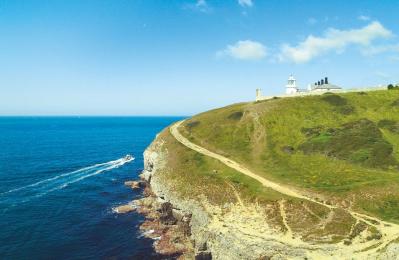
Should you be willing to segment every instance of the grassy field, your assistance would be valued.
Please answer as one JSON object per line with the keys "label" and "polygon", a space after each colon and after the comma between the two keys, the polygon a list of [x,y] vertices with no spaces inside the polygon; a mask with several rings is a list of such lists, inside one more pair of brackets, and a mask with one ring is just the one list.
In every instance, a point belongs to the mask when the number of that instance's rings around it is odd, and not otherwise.
{"label": "grassy field", "polygon": [[[385,91],[359,92],[340,94],[326,94],[319,96],[296,97],[238,104],[202,113],[186,121],[180,132],[192,141],[211,150],[242,163],[253,171],[270,179],[315,193],[321,194],[333,202],[357,209],[390,221],[399,222],[399,90]],[[252,180],[235,177],[226,168],[224,176],[229,180],[246,187],[246,193],[250,196],[258,196],[262,188],[254,185]],[[197,158],[198,166],[204,165],[211,168],[218,168],[218,166],[203,162],[204,158]]]}
{"label": "grassy field", "polygon": [[216,160],[200,154],[187,148],[181,144],[169,133],[169,129],[165,129],[159,136],[165,141],[167,159],[166,171],[161,175],[167,179],[167,183],[173,186],[175,190],[179,192],[179,195],[187,199],[196,199],[200,196],[205,196],[209,202],[215,205],[223,206],[223,204],[231,202],[236,203],[237,201],[234,191],[238,192],[243,200],[250,202],[256,201],[266,203],[285,198],[287,197],[263,186],[259,183],[254,181],[250,178],[228,167]]}

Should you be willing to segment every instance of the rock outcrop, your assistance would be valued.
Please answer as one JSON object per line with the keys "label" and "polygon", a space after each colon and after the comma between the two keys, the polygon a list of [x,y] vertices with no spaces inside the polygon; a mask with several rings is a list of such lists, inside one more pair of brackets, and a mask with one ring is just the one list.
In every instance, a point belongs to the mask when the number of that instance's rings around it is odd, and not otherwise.
{"label": "rock outcrop", "polygon": [[165,225],[172,225],[176,224],[177,220],[174,216],[173,213],[173,205],[169,202],[163,202],[161,205],[160,213],[160,217],[159,218],[161,223]]}
{"label": "rock outcrop", "polygon": [[[184,253],[186,257],[191,255],[188,259],[195,257],[194,251],[197,251],[200,257],[206,256],[211,257],[211,253],[209,252],[195,250],[193,245],[196,239],[201,240],[204,227],[207,225],[209,216],[197,202],[180,199],[170,188],[162,177],[162,171],[165,166],[165,158],[166,152],[163,148],[164,142],[158,136],[144,152],[144,170],[140,176],[142,180],[148,182],[148,191],[155,200],[158,205],[158,220],[161,225],[172,226],[177,228],[173,228],[174,233],[186,238],[184,252],[180,251],[180,253]],[[171,232],[168,233],[160,237],[171,237]],[[155,248],[159,247],[160,242],[156,242]],[[211,259],[211,258],[198,258],[201,259]],[[179,253],[177,249],[175,253]],[[175,247],[170,245],[168,246]]]}
{"label": "rock outcrop", "polygon": [[122,205],[115,208],[114,209],[115,212],[117,213],[121,213],[121,214],[130,212],[136,210],[136,207],[134,205],[130,204],[125,204],[127,205]]}
{"label": "rock outcrop", "polygon": [[128,186],[133,189],[137,189],[141,188],[145,186],[144,182],[140,181],[127,181],[123,184],[127,186]]}

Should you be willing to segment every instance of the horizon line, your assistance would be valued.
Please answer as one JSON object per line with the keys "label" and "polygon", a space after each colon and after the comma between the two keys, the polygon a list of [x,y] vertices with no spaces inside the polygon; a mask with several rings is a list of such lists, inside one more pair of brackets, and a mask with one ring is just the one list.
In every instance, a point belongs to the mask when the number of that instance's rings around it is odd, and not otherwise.
{"label": "horizon line", "polygon": [[89,115],[85,114],[83,115],[0,115],[0,117],[188,117],[193,115]]}

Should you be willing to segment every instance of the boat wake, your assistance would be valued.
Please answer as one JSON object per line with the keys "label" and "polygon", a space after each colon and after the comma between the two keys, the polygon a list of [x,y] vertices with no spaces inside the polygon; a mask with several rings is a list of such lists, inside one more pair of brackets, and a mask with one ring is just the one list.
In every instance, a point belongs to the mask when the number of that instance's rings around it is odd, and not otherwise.
{"label": "boat wake", "polygon": [[26,202],[32,200],[32,199],[41,197],[51,192],[62,189],[66,187],[71,184],[78,182],[87,178],[109,171],[113,169],[118,168],[134,160],[132,156],[128,155],[124,157],[116,160],[115,160],[86,167],[70,172],[60,174],[50,178],[46,179],[24,186],[6,191],[7,192],[0,193],[0,203],[11,204],[18,204]]}

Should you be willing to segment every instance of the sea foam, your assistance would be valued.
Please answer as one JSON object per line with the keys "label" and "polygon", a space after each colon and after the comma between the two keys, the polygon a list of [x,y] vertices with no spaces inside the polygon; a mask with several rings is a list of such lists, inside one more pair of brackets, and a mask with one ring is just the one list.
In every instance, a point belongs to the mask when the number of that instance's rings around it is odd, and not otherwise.
{"label": "sea foam", "polygon": [[3,204],[19,205],[20,204],[32,200],[32,199],[41,197],[55,191],[63,189],[67,187],[71,184],[78,182],[90,177],[109,171],[113,169],[118,168],[134,160],[134,158],[129,159],[121,158],[119,159],[86,167],[70,172],[60,174],[53,177],[49,178],[24,186],[17,188],[12,189],[2,193],[0,193],[0,203]]}

